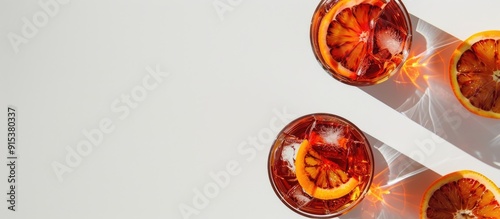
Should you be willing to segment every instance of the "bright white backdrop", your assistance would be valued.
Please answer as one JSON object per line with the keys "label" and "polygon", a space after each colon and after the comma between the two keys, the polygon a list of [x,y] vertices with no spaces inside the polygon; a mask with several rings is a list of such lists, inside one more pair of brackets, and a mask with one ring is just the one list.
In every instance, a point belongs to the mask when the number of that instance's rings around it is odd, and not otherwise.
{"label": "bright white backdrop", "polygon": [[[301,218],[282,204],[271,189],[266,170],[268,151],[273,137],[288,121],[308,113],[327,112],[343,116],[356,124],[369,135],[377,158],[377,170],[391,195],[384,201],[369,199],[354,212],[341,218],[417,218],[419,199],[426,186],[441,174],[464,168],[480,170],[498,182],[498,170],[472,156],[434,134],[429,128],[382,100],[384,86],[362,89],[339,83],[325,73],[314,59],[309,42],[309,23],[318,1],[247,1],[243,0],[171,1],[148,0],[144,1],[2,0],[0,4],[0,27],[1,121],[6,121],[7,105],[16,106],[18,114],[18,159],[16,212],[7,211],[7,204],[0,206],[0,218],[183,218],[181,211],[193,213],[188,218]],[[498,14],[493,12],[496,1],[484,0],[471,4],[465,1],[427,1],[405,0],[405,5],[416,21],[422,18],[437,29],[461,40],[478,31],[497,28]],[[0,191],[7,191],[8,168],[4,165],[0,170]],[[496,127],[496,123],[473,117],[489,127]],[[6,148],[0,150],[0,160],[6,164]],[[0,134],[2,142],[6,142],[6,134]]]}

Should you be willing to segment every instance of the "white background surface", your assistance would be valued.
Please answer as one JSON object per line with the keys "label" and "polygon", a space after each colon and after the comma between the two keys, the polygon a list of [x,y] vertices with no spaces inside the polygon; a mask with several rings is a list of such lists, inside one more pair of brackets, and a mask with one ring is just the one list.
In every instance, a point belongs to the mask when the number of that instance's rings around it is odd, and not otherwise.
{"label": "white background surface", "polygon": [[[473,158],[453,145],[437,137],[433,138],[434,134],[382,102],[365,90],[339,83],[324,72],[314,58],[309,41],[309,23],[317,1],[212,1],[149,0],[141,1],[106,0],[70,1],[59,8],[38,31],[15,51],[8,38],[8,33],[23,34],[24,18],[31,20],[43,11],[38,1],[22,1],[2,0],[0,4],[0,35],[1,113],[6,116],[8,104],[18,108],[18,190],[16,212],[7,211],[7,203],[0,206],[0,218],[182,218],[179,206],[192,206],[197,213],[188,218],[301,218],[282,204],[271,189],[266,168],[270,143],[263,133],[277,125],[283,127],[286,121],[302,115],[317,112],[327,112],[343,116],[356,124],[372,138],[380,164],[376,171],[387,175],[398,162],[408,163],[415,170],[409,179],[401,178],[408,186],[393,188],[390,198],[402,198],[396,211],[390,206],[366,201],[357,211],[343,218],[418,218],[418,202],[425,187],[440,174],[463,168],[481,169],[484,174],[498,175],[498,170]],[[426,1],[406,0],[405,4],[409,12],[460,39],[481,30],[495,28],[494,1]],[[111,121],[113,131],[103,135],[103,140],[59,181],[53,169],[54,162],[65,164],[67,154],[86,138],[82,132],[97,129],[101,120]],[[197,208],[192,202],[207,185],[215,185],[211,174],[225,170],[228,163],[238,165],[226,185],[205,201],[207,205]],[[148,66],[169,74],[132,107],[127,107],[121,99],[142,89]],[[401,151],[409,156],[419,148],[414,143],[420,140],[432,139],[441,147],[435,148],[420,161],[432,170],[428,170],[395,151]],[[7,165],[0,168],[0,200],[7,199]],[[219,2],[232,9],[220,14],[213,6]],[[0,149],[0,160],[6,164],[6,149]],[[126,107],[131,112],[127,115],[112,106]],[[396,154],[399,160],[392,163],[387,154]],[[447,154],[453,161],[443,163],[442,154]],[[260,144],[255,148],[249,145],[255,137]],[[0,134],[2,142],[6,142],[6,134]],[[472,164],[459,159],[474,160]]]}

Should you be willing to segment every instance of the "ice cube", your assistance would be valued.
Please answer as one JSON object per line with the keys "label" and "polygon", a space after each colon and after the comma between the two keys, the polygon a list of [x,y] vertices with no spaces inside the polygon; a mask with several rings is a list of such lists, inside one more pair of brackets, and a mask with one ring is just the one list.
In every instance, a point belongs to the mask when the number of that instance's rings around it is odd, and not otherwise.
{"label": "ice cube", "polygon": [[283,148],[281,156],[282,156],[281,159],[286,162],[287,165],[289,169],[293,172],[295,172],[295,160],[299,146],[301,145],[297,143],[292,143],[288,145],[284,145]]}
{"label": "ice cube", "polygon": [[313,198],[304,192],[302,188],[299,184],[297,184],[290,189],[287,194],[297,205],[298,208],[300,208],[308,204],[312,201]]}
{"label": "ice cube", "polygon": [[[378,51],[377,53],[379,58],[388,59],[389,59],[394,55],[402,53],[404,44],[402,37],[401,37],[399,32],[398,32],[390,26],[385,26],[387,27],[379,28],[375,33],[375,40],[377,45]],[[389,54],[386,53],[388,52]]]}
{"label": "ice cube", "polygon": [[365,144],[362,142],[357,141],[353,143],[351,147],[349,147],[348,154],[348,172],[355,175],[360,176],[365,176],[371,173],[371,163],[367,159],[368,155],[365,148]]}
{"label": "ice cube", "polygon": [[[373,54],[378,57],[387,59],[391,58],[386,58],[388,52],[393,56],[402,53],[407,40],[408,34],[408,26],[407,22],[403,13],[397,4],[393,1],[390,1],[384,8],[382,12],[376,22],[373,35],[375,39],[374,42]],[[376,55],[381,52],[383,54]]]}
{"label": "ice cube", "polygon": [[385,21],[386,25],[390,25],[391,26],[399,32],[403,33],[406,35],[409,28],[409,24],[407,20],[408,19],[410,19],[404,14],[406,14],[400,6],[396,2],[391,0],[384,8],[380,14],[379,16],[379,20],[376,22],[381,21]]}
{"label": "ice cube", "polygon": [[310,141],[312,145],[312,149],[314,150],[324,158],[334,162],[341,166],[345,166],[347,153],[346,143],[350,140],[346,135],[346,126],[338,124],[321,124],[316,126],[314,131],[312,133]]}
{"label": "ice cube", "polygon": [[[386,72],[390,72],[395,68],[395,64],[390,62],[380,61],[382,60],[378,57],[377,57],[372,54],[366,54],[358,69],[357,74],[360,78],[360,81],[364,80],[369,81],[378,80],[379,78],[387,76]],[[387,66],[384,66],[384,63],[387,63]]]}
{"label": "ice cube", "polygon": [[333,126],[330,124],[317,124],[312,130],[310,135],[310,139],[309,139],[312,144],[317,144],[315,143],[322,144],[335,146],[339,146],[341,144],[341,140],[344,136],[344,127],[340,126]]}
{"label": "ice cube", "polygon": [[281,162],[277,164],[276,163],[274,168],[276,172],[276,176],[286,181],[296,181],[296,177],[295,172],[294,172],[290,169],[289,165]]}
{"label": "ice cube", "polygon": [[320,134],[323,138],[325,142],[325,143],[338,146],[339,144],[340,146],[340,141],[343,137],[343,129],[342,129],[338,127],[327,127],[322,130],[320,130]]}
{"label": "ice cube", "polygon": [[292,135],[287,135],[284,139],[282,143],[281,158],[280,158],[287,166],[289,170],[293,173],[295,173],[295,159],[297,155],[297,153],[301,143],[303,140],[297,137]]}

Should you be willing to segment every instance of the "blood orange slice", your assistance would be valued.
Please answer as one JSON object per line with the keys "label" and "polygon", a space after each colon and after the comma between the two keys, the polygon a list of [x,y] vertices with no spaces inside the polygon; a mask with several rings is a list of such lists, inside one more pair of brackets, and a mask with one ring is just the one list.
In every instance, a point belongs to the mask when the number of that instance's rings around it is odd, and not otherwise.
{"label": "blood orange slice", "polygon": [[427,219],[471,219],[475,218],[496,219],[500,218],[500,189],[490,180],[482,174],[468,170],[464,170],[451,173],[442,177],[432,184],[427,190],[421,202],[421,207],[420,218]]}
{"label": "blood orange slice", "polygon": [[450,63],[450,79],[452,88],[455,95],[464,107],[473,113],[481,116],[493,118],[500,118],[500,31],[484,31],[473,35],[460,44],[453,54]]}
{"label": "blood orange slice", "polygon": [[325,158],[315,151],[308,140],[303,140],[297,153],[296,162],[295,160],[296,174],[297,178],[300,185],[306,193],[313,197],[325,200],[336,199],[345,196],[355,189],[359,181],[351,177],[339,167],[339,165],[332,161]]}

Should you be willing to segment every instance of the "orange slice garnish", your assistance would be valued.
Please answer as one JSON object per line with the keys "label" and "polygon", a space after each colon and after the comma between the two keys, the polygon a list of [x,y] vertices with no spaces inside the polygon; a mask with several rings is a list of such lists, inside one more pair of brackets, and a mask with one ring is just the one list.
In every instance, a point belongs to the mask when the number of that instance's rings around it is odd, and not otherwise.
{"label": "orange slice garnish", "polygon": [[300,185],[306,193],[313,197],[325,200],[336,199],[344,196],[348,194],[356,188],[359,181],[351,177],[339,167],[339,165],[332,161],[325,158],[315,151],[308,140],[304,140],[301,144],[296,156],[295,166],[297,179]]}
{"label": "orange slice garnish", "polygon": [[464,170],[451,173],[440,178],[427,189],[421,203],[420,218],[426,219],[455,218],[492,218],[500,218],[500,190],[493,182],[483,175],[477,172],[468,170]]}
{"label": "orange slice garnish", "polygon": [[481,116],[493,118],[500,118],[500,31],[490,31],[480,32],[473,35],[460,44],[453,54],[450,63],[450,76],[451,86],[455,95],[464,107],[473,113]]}

